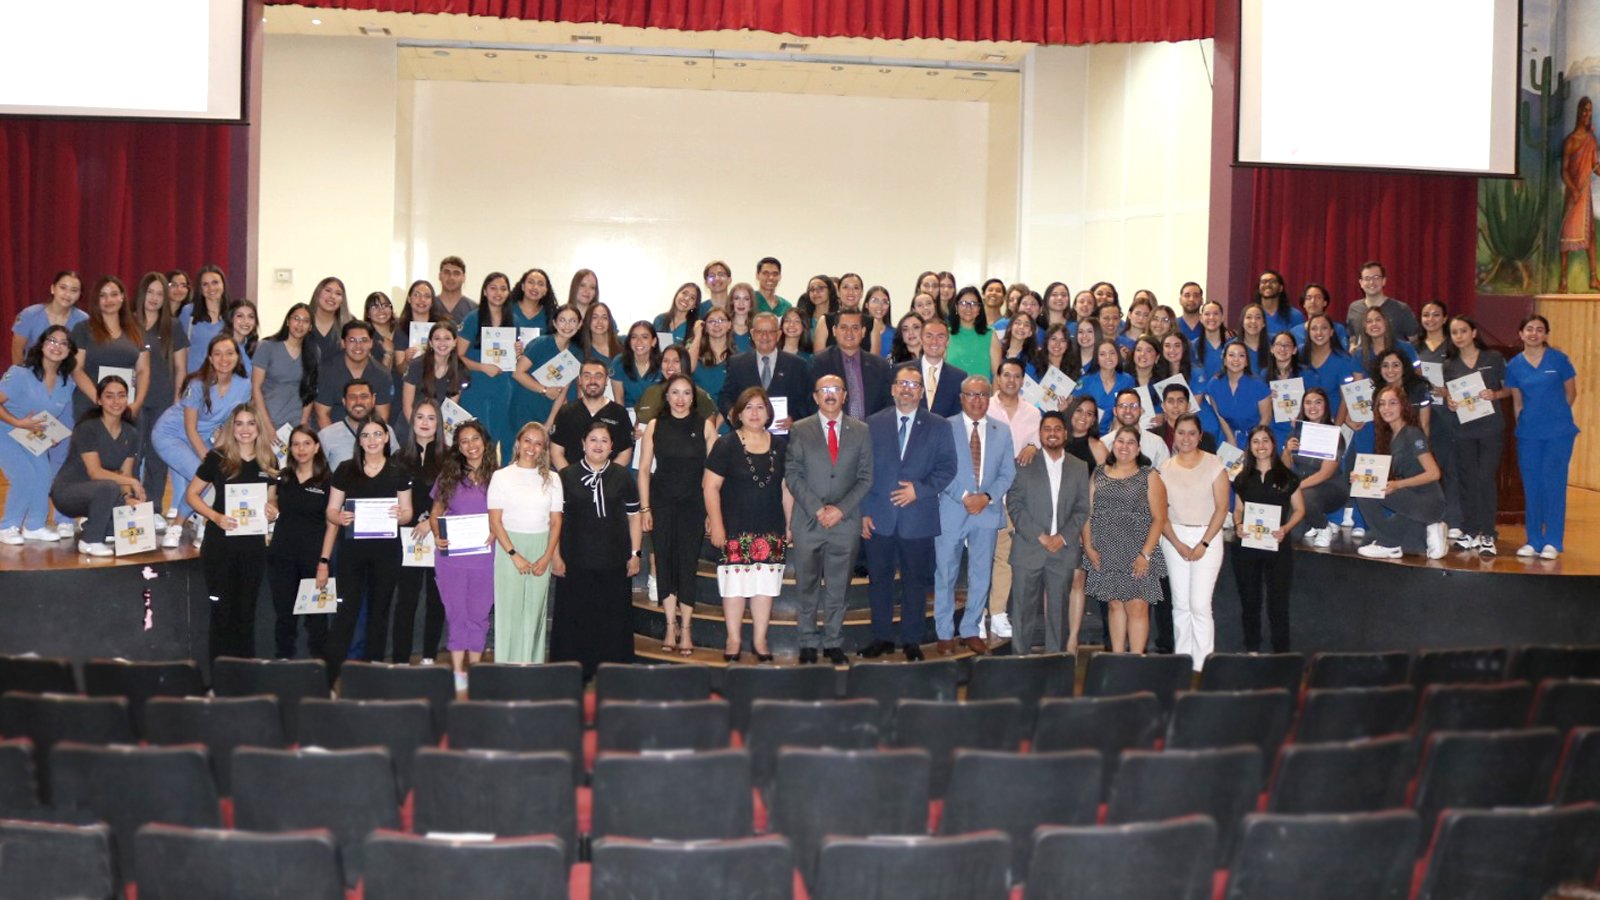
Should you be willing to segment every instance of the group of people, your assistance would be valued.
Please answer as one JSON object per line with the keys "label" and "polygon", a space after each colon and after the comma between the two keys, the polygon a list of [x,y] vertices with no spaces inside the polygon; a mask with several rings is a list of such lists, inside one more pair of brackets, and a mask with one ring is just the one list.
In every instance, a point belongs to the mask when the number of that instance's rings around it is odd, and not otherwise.
{"label": "group of people", "polygon": [[[1153,638],[1201,662],[1212,647],[1211,593],[1222,564],[1223,531],[1243,533],[1246,504],[1279,509],[1270,537],[1230,553],[1244,603],[1246,650],[1259,649],[1264,601],[1274,649],[1286,649],[1294,542],[1326,547],[1346,515],[1367,556],[1495,550],[1495,482],[1510,399],[1528,506],[1527,556],[1560,554],[1576,374],[1539,315],[1522,322],[1523,352],[1508,362],[1486,347],[1474,322],[1431,300],[1419,312],[1384,294],[1384,266],[1365,264],[1345,323],[1329,318],[1330,291],[1313,282],[1290,304],[1281,274],[1264,272],[1233,333],[1221,305],[1187,282],[1175,310],[1139,290],[1125,309],[1110,282],[1073,294],[1059,281],[1041,293],[996,279],[959,289],[951,272],[923,272],[898,319],[888,290],[852,274],[810,277],[798,304],[779,296],[781,262],[759,259],[752,287],[717,260],[675,291],[664,313],[619,330],[591,269],[574,274],[564,303],[544,270],[485,276],[476,301],[464,294],[466,263],[452,255],[396,305],[376,291],[353,316],[341,280],[327,277],[263,339],[254,303],[230,297],[221,269],[178,272],[146,274],[131,298],[119,278],[100,278],[84,311],[78,274],[58,273],[47,301],[24,309],[13,326],[13,365],[0,381],[0,421],[28,436],[0,435],[0,463],[10,483],[0,543],[76,538],[84,554],[110,556],[112,508],[173,496],[155,524],[175,548],[190,521],[213,601],[213,654],[253,655],[254,599],[265,576],[278,616],[274,654],[293,655],[301,629],[334,676],[355,643],[366,657],[410,661],[417,605],[424,607],[422,658],[432,660],[444,635],[458,674],[485,649],[492,619],[498,661],[632,659],[631,581],[651,559],[668,626],[662,650],[688,655],[702,546],[709,537],[727,623],[726,659],[743,656],[747,610],[753,656],[770,660],[766,629],[788,565],[798,584],[801,660],[841,662],[845,592],[861,558],[869,575],[873,638],[861,655],[919,658],[929,592],[940,653],[985,651],[990,630],[1020,651],[1076,650],[1086,597],[1104,604],[1111,648],[1142,653]],[[274,537],[231,535],[227,485],[265,483]],[[1349,501],[1360,453],[1389,458],[1386,495]],[[301,582],[334,580],[339,601],[332,616],[293,614]],[[1301,453],[1304,424],[1344,426],[1337,452]],[[430,537],[434,566],[399,566],[403,548]],[[1484,388],[1470,397],[1443,387],[1476,373]],[[482,546],[451,542],[452,520]],[[954,597],[965,566],[966,607],[958,617]]]}

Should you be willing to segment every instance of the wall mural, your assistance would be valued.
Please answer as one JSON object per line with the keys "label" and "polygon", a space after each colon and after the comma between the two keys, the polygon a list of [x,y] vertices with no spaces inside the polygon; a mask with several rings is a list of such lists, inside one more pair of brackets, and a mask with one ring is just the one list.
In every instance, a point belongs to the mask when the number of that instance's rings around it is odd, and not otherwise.
{"label": "wall mural", "polygon": [[1600,99],[1600,4],[1582,0],[1523,0],[1522,73],[1518,151],[1520,179],[1481,179],[1479,205],[1478,285],[1481,292],[1518,295],[1546,293],[1600,293],[1600,269],[1596,263],[1596,218],[1600,216],[1600,146],[1595,133],[1594,103]]}

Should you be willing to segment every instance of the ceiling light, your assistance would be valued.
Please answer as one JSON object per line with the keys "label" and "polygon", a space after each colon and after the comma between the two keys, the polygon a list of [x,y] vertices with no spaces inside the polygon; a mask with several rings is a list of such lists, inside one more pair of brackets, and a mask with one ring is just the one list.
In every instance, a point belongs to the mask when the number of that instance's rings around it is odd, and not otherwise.
{"label": "ceiling light", "polygon": [[320,26],[323,22],[319,19],[315,18],[311,20],[311,24],[315,26]]}
{"label": "ceiling light", "polygon": [[691,67],[698,65],[696,60],[684,60],[684,65]]}
{"label": "ceiling light", "polygon": [[498,53],[494,52],[484,52],[484,57],[488,59],[494,59],[498,57]]}
{"label": "ceiling light", "polygon": [[735,62],[731,65],[736,68],[745,68],[747,65],[747,63],[740,61],[742,62]]}
{"label": "ceiling light", "polygon": [[894,70],[890,68],[879,68],[877,71],[881,74],[891,74]]}
{"label": "ceiling light", "polygon": [[804,42],[786,42],[780,43],[779,50],[783,52],[804,52],[809,48],[809,44]]}
{"label": "ceiling light", "polygon": [[840,65],[833,65],[830,67],[831,71],[839,72],[837,71],[843,71],[844,67]]}
{"label": "ceiling light", "polygon": [[592,55],[584,56],[584,60],[590,62],[597,61],[598,57]]}
{"label": "ceiling light", "polygon": [[989,73],[980,71],[971,73],[973,78],[979,78],[981,79],[989,77]]}
{"label": "ceiling light", "polygon": [[450,52],[447,50],[435,50],[431,53],[436,57],[446,57],[450,56]]}
{"label": "ceiling light", "polygon": [[544,60],[548,58],[546,53],[539,53],[534,55],[533,59],[540,60]]}
{"label": "ceiling light", "polygon": [[925,71],[925,75],[930,77],[934,77],[938,76],[941,72],[934,70]]}
{"label": "ceiling light", "polygon": [[987,62],[1000,63],[1006,62],[1008,58],[1005,54],[991,53],[982,55],[983,60]]}
{"label": "ceiling light", "polygon": [[571,42],[579,44],[601,44],[602,40],[601,36],[592,34],[573,34],[571,37]]}

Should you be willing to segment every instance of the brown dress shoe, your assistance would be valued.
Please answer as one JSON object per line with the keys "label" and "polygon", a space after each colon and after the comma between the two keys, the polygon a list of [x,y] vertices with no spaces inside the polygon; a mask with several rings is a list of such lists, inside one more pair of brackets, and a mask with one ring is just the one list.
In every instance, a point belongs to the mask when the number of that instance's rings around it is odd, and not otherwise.
{"label": "brown dress shoe", "polygon": [[988,653],[989,649],[983,639],[975,636],[962,639],[962,642],[968,650],[978,655],[984,655]]}
{"label": "brown dress shoe", "polygon": [[937,642],[937,650],[939,654],[948,656],[954,653],[956,648],[956,641],[953,639],[942,639]]}

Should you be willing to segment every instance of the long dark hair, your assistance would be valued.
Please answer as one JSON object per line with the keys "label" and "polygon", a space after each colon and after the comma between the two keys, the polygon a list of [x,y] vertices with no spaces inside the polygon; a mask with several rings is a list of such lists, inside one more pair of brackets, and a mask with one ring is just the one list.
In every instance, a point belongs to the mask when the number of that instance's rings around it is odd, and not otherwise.
{"label": "long dark hair", "polygon": [[1330,332],[1329,348],[1330,354],[1348,356],[1348,351],[1342,346],[1337,336],[1337,330],[1331,317],[1322,312],[1307,317],[1305,325],[1307,338],[1300,350],[1300,361],[1302,365],[1310,365],[1312,361],[1312,354],[1314,345],[1310,337],[1310,324],[1320,318],[1328,323]]}
{"label": "long dark hair", "polygon": [[[1406,390],[1401,386],[1390,384],[1384,384],[1375,391],[1373,398],[1374,409],[1377,409],[1379,399],[1384,392],[1391,392],[1395,394],[1401,406],[1402,427],[1416,426],[1418,422],[1418,414],[1408,398]],[[1381,416],[1375,416],[1375,429],[1374,434],[1375,454],[1390,454],[1394,432]]]}
{"label": "long dark hair", "polygon": [[[1195,360],[1204,368],[1208,355],[1214,350],[1218,352],[1224,352],[1232,337],[1224,318],[1224,324],[1218,329],[1222,339],[1222,344],[1214,349],[1209,343],[1207,332],[1202,324],[1200,334],[1194,342]],[[1221,304],[1213,300],[1207,300],[1201,304],[1201,312],[1208,305],[1216,305],[1221,309]]]}
{"label": "long dark hair", "polygon": [[[174,317],[166,297],[166,278],[161,272],[152,271],[145,274],[140,280],[135,300],[129,301],[137,304],[135,315],[141,329],[147,336],[152,333],[159,335],[160,345],[160,358],[170,361],[172,352],[172,335],[174,328]],[[160,284],[163,288],[163,300],[154,325],[148,328],[144,328],[146,315],[144,304],[145,293],[152,284]]]}
{"label": "long dark hair", "polygon": [[529,275],[536,273],[542,276],[546,283],[546,292],[543,298],[538,303],[539,310],[545,314],[547,324],[551,322],[560,304],[555,292],[554,284],[547,273],[542,269],[535,267],[524,272],[515,284],[511,288],[507,301],[507,306],[517,306],[526,296],[523,286]]}
{"label": "long dark hair", "polygon": [[[301,375],[298,387],[298,395],[304,405],[311,405],[317,397],[319,365],[318,352],[313,342],[303,338],[300,357]],[[293,305],[289,308],[278,331],[266,340],[284,343],[290,338],[290,320],[297,310],[304,311],[311,320],[311,330],[307,331],[307,339],[314,333],[315,315],[309,304],[302,302]]]}
{"label": "long dark hair", "polygon": [[[187,389],[190,383],[198,381],[202,387],[201,396],[203,409],[208,413],[211,409],[211,400],[210,389],[216,385],[218,376],[211,363],[210,357],[211,351],[223,341],[233,344],[237,355],[239,351],[238,343],[229,333],[224,332],[216,335],[210,340],[207,346],[204,360],[196,371],[186,377],[180,389],[180,394]],[[237,363],[231,377],[243,377]]]}
{"label": "long dark hair", "polygon": [[1273,442],[1274,452],[1269,454],[1269,469],[1263,481],[1267,486],[1281,491],[1287,489],[1295,477],[1293,472],[1283,461],[1282,457],[1276,450],[1276,438],[1270,425],[1259,424],[1251,428],[1244,443],[1245,452],[1248,458],[1241,470],[1233,481],[1234,491],[1239,492],[1245,491],[1249,480],[1257,470],[1256,462],[1249,448],[1251,440],[1259,433],[1263,433]]}
{"label": "long dark hair", "polygon": [[[316,449],[311,462],[312,471],[310,480],[304,484],[322,485],[328,481],[331,475],[329,465],[317,431],[305,425],[294,426],[288,439],[291,446],[294,436],[300,434],[310,437],[316,443]],[[296,465],[292,456],[288,454],[283,472],[283,477],[290,477],[294,475]]]}
{"label": "long dark hair", "polygon": [[1374,385],[1382,385],[1387,383],[1381,374],[1382,363],[1391,356],[1398,359],[1402,373],[1400,385],[1408,396],[1414,392],[1419,382],[1424,380],[1401,351],[1392,346],[1380,352],[1372,359],[1368,373]]}
{"label": "long dark hair", "polygon": [[198,269],[190,285],[190,301],[194,307],[191,317],[191,322],[208,322],[212,321],[206,300],[200,290],[200,284],[206,274],[216,274],[222,281],[222,293],[219,304],[218,314],[222,320],[226,320],[230,304],[227,289],[227,278],[221,268],[214,264],[205,264]]}
{"label": "long dark hair", "polygon": [[969,285],[959,290],[954,300],[953,307],[947,313],[949,327],[952,337],[960,332],[959,308],[961,297],[971,294],[977,302],[977,315],[973,324],[973,331],[978,334],[984,334],[989,330],[981,292],[975,287]]}
{"label": "long dark hair", "polygon": [[143,331],[139,317],[133,309],[133,304],[123,281],[115,275],[106,275],[98,279],[91,296],[92,310],[89,317],[89,332],[94,341],[101,342],[109,341],[112,337],[105,323],[105,314],[99,309],[99,292],[109,285],[114,285],[123,296],[122,306],[114,315],[124,336],[138,347],[143,345]]}
{"label": "long dark hair", "polygon": [[1489,349],[1483,339],[1477,323],[1472,319],[1463,315],[1456,315],[1447,319],[1444,329],[1447,340],[1445,350],[1445,358],[1450,359],[1460,358],[1460,350],[1449,336],[1450,326],[1458,320],[1468,327],[1473,333],[1473,344],[1481,352]]}
{"label": "long dark hair", "polygon": [[509,296],[504,304],[497,308],[488,302],[487,287],[497,279],[506,280],[509,291],[510,279],[502,272],[491,272],[484,279],[481,286],[477,309],[477,329],[470,340],[470,346],[482,347],[481,334],[483,327],[507,327],[511,324],[510,301]]}
{"label": "long dark hair", "polygon": [[58,374],[65,379],[74,371],[76,364],[76,353],[78,348],[69,331],[64,325],[52,325],[45,330],[28,349],[23,362],[24,367],[32,371],[36,378],[42,380],[44,376],[43,349],[46,338],[59,331],[68,344],[68,353],[58,366]]}
{"label": "long dark hair", "polygon": [[452,336],[452,349],[458,336],[453,320],[446,318],[432,323],[424,351],[418,359],[422,362],[420,384],[423,393],[430,397],[443,397],[451,395],[450,387],[454,387],[456,393],[465,390],[471,380],[469,370],[453,348],[447,355],[446,389],[442,392],[438,389],[435,356],[431,342],[434,333],[442,329]]}
{"label": "long dark hair", "polygon": [[256,324],[250,334],[246,336],[244,346],[239,348],[241,356],[251,356],[259,340],[260,326],[259,308],[252,300],[241,298],[231,302],[224,314],[224,323],[229,332],[232,333],[233,327],[233,317],[241,308],[248,308],[256,315]]}
{"label": "long dark hair", "polygon": [[[118,375],[113,374],[102,377],[96,386],[97,397],[96,408],[101,410],[103,416],[103,409],[99,399],[108,385],[115,384],[121,385],[125,392],[130,390],[127,381]],[[125,407],[120,417],[124,423],[132,424],[134,420],[131,407]]]}
{"label": "long dark hair", "polygon": [[[498,467],[493,443],[486,426],[474,419],[462,423],[456,428],[453,446],[442,457],[436,489],[436,503],[448,507],[455,491],[465,480],[486,486]],[[476,469],[471,468],[460,448],[462,434],[467,431],[474,431],[479,434],[484,446],[484,453]]]}

